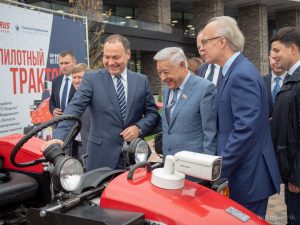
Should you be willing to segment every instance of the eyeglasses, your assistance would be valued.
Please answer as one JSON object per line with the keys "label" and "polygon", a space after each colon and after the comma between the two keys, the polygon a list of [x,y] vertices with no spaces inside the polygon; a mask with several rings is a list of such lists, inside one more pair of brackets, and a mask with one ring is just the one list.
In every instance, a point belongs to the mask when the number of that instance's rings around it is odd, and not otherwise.
{"label": "eyeglasses", "polygon": [[214,40],[219,38],[223,38],[221,36],[218,36],[214,37],[206,39],[202,39],[201,42],[203,46],[207,44],[209,41]]}

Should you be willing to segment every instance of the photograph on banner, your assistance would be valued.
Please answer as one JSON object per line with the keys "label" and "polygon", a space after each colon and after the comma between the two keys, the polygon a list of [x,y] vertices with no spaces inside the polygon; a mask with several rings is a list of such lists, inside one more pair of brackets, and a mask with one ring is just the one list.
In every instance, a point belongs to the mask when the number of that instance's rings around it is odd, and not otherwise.
{"label": "photograph on banner", "polygon": [[[0,3],[0,91],[0,137],[17,133],[22,134],[27,132],[37,125],[53,118],[49,110],[49,100],[51,92],[52,80],[61,75],[59,68],[59,53],[65,50],[69,50],[73,51],[78,62],[88,63],[87,46],[86,18],[69,18],[59,14],[48,13]],[[50,139],[52,132],[52,128],[47,128],[40,136],[44,139]]]}

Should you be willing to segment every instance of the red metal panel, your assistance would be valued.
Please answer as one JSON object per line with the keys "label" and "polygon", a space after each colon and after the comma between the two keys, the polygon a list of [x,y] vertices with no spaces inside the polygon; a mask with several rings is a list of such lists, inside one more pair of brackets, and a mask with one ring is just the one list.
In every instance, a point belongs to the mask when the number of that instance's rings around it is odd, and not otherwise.
{"label": "red metal panel", "polygon": [[[4,157],[4,163],[3,168],[21,171],[24,171],[42,173],[43,171],[43,166],[40,164],[35,166],[23,168],[18,168],[11,164],[10,159],[10,155],[12,150],[19,140],[25,136],[22,134],[15,134],[7,136],[3,137],[0,137],[0,155]],[[40,149],[42,144],[45,142],[39,138],[33,137],[26,143],[24,145],[20,150],[16,157],[16,161],[20,163],[22,162],[26,162],[34,160],[39,158],[43,156],[43,155]]]}
{"label": "red metal panel", "polygon": [[[177,225],[195,225],[206,224],[213,225],[218,224],[235,225],[242,224],[246,225],[269,224],[261,219],[254,214],[235,202],[207,188],[190,181],[185,181],[184,188],[177,190],[167,190],[159,188],[151,184],[151,173],[146,174],[145,169],[140,169],[135,172],[133,181],[127,180],[127,173],[120,175],[111,182],[105,190],[101,197],[101,207],[108,208],[120,209],[144,213],[146,219],[154,221],[158,224]],[[228,207],[234,207],[247,215],[251,218],[245,223],[225,211]]]}

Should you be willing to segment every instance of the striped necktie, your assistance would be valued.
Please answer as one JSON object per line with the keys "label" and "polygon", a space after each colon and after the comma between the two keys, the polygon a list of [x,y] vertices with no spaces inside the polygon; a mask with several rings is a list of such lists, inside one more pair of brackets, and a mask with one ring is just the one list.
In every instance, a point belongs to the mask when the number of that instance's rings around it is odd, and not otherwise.
{"label": "striped necktie", "polygon": [[119,75],[117,77],[116,75],[117,81],[117,96],[119,103],[121,115],[123,121],[125,120],[126,112],[126,102],[124,86],[121,79],[123,78],[121,77],[123,76]]}
{"label": "striped necktie", "polygon": [[177,97],[178,89],[173,89],[173,96],[171,101],[168,105],[167,103],[166,110],[166,115],[167,113],[166,118],[168,123],[170,122],[172,115],[172,109],[175,105],[177,101]]}

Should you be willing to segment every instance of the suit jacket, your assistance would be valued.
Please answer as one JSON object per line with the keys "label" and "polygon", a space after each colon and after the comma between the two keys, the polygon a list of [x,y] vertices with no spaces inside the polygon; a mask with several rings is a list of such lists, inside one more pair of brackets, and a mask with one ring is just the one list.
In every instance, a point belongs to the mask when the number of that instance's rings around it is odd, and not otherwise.
{"label": "suit jacket", "polygon": [[[147,76],[127,70],[127,75],[128,89],[126,115],[124,123],[121,117],[120,109],[114,84],[110,74],[105,69],[86,73],[80,86],[73,98],[66,108],[64,114],[72,114],[80,117],[89,105],[90,111],[91,126],[87,146],[87,150],[88,156],[86,161],[88,170],[104,167],[116,168],[118,162],[120,158],[123,144],[123,139],[120,134],[126,127],[133,125],[137,125],[142,131],[144,135],[146,134],[156,125],[159,115],[150,87]],[[53,137],[63,140],[65,139],[71,127],[74,123],[73,121],[62,121],[54,132]]]}
{"label": "suit jacket", "polygon": [[218,152],[223,157],[222,166],[222,177],[229,178],[230,197],[236,201],[241,203],[254,202],[267,198],[276,192],[279,192],[279,187],[281,182],[272,142],[268,117],[268,108],[267,91],[261,75],[253,64],[241,54],[235,60],[222,80],[218,91],[217,98],[218,124]]}
{"label": "suit jacket", "polygon": [[[203,63],[205,64],[200,65],[200,67],[199,67],[197,75],[203,78],[205,78],[205,75],[209,65],[208,63]],[[217,79],[217,84],[218,84],[222,76],[221,71],[221,70],[220,68],[219,74],[218,81]]]}
{"label": "suit jacket", "polygon": [[[216,86],[207,80],[197,76],[191,75],[188,79],[174,108],[170,123],[167,122],[166,115],[166,107],[163,108],[162,115],[163,137],[163,153],[164,157],[167,155],[173,155],[179,151],[185,150],[215,155],[216,153],[216,110],[215,106],[216,96]],[[166,85],[163,90],[164,102],[163,106],[167,106],[170,91]]]}
{"label": "suit jacket", "polygon": [[[52,81],[52,87],[50,99],[49,104],[49,109],[52,115],[55,108],[61,108],[60,103],[60,94],[59,96],[61,86],[63,79],[63,77],[65,76],[61,75],[57,77]],[[71,86],[68,99],[68,103],[69,103],[73,96],[76,91],[76,89],[70,84]]]}
{"label": "suit jacket", "polygon": [[272,117],[273,110],[273,106],[272,95],[271,86],[272,74],[270,74],[272,73],[268,74],[264,76],[263,77],[267,90],[268,95],[268,99],[269,113],[269,117]]}
{"label": "suit jacket", "polygon": [[208,65],[208,63],[203,63],[205,64],[201,64],[198,70],[198,71],[197,75],[203,78],[205,78],[205,74],[208,68],[209,63]]}
{"label": "suit jacket", "polygon": [[91,125],[90,118],[90,109],[91,108],[87,107],[81,118],[82,122],[82,126],[80,132],[82,146],[82,150],[81,155],[86,153],[87,148],[88,138],[90,130]]}

